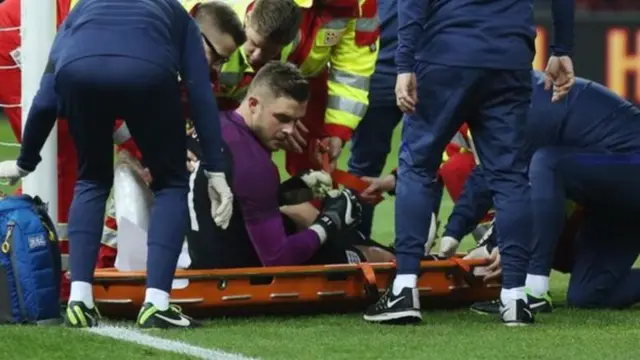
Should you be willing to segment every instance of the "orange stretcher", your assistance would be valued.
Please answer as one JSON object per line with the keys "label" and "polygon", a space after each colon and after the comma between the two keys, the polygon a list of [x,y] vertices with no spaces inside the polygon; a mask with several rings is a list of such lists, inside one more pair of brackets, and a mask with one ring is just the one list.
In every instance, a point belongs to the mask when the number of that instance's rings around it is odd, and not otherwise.
{"label": "orange stretcher", "polygon": [[[249,268],[216,270],[177,270],[175,279],[188,279],[188,284],[183,288],[172,290],[170,303],[179,305],[189,314],[200,317],[284,313],[288,314],[360,311],[373,302],[383,293],[395,274],[395,263],[365,263],[361,264]],[[473,275],[473,267],[488,265],[485,260],[463,260],[459,257],[453,259],[422,261],[418,284],[423,308],[432,307],[449,308],[467,305],[473,302],[497,299],[501,287],[499,283],[485,283]],[[112,317],[135,317],[144,300],[146,276],[144,272],[120,272],[115,269],[98,269],[95,273],[93,289],[95,300],[103,314]]]}

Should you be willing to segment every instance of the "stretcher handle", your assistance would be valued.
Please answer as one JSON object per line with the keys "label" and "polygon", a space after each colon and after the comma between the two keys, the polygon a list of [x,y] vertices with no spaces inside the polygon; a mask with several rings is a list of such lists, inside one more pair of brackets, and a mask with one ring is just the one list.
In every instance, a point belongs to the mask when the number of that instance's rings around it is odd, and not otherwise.
{"label": "stretcher handle", "polygon": [[[328,141],[318,140],[317,145],[318,152],[320,153],[322,161],[322,169],[330,174],[335,184],[338,184],[355,191],[359,193],[363,192],[371,185],[359,177],[348,172],[338,169],[331,171],[330,160],[328,150]],[[384,199],[382,195],[378,193],[372,205],[376,205]]]}

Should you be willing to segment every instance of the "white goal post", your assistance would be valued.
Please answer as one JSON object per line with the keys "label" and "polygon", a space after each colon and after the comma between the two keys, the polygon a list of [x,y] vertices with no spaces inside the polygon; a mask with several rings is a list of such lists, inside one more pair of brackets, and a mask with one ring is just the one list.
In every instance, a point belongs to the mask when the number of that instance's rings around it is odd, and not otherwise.
{"label": "white goal post", "polygon": [[[56,0],[21,0],[21,43],[20,56],[22,67],[22,127],[24,131],[27,118],[33,99],[40,85],[40,80],[47,63],[49,54],[56,32]],[[57,124],[53,129],[41,152],[42,161],[34,172],[23,179],[23,193],[33,196],[39,196],[44,202],[48,203],[48,212],[55,224],[58,220],[58,202],[57,135]]]}

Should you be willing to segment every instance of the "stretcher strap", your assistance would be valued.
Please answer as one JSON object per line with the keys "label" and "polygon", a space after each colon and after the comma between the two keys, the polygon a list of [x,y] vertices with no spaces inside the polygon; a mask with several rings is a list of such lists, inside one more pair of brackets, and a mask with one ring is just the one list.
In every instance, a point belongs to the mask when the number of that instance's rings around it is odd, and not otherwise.
{"label": "stretcher strap", "polygon": [[[331,171],[329,154],[328,153],[328,142],[319,140],[317,144],[317,151],[321,154],[322,162],[321,166],[323,170],[331,174],[331,176],[335,184],[341,185],[346,188],[351,189],[359,193],[363,192],[371,185],[359,177],[348,172],[338,169]],[[385,198],[379,193],[374,201],[375,206]]]}
{"label": "stretcher strap", "polygon": [[375,272],[370,264],[365,262],[366,263],[360,263],[359,267],[363,275],[365,283],[364,285],[365,297],[372,302],[376,302],[379,298],[379,294]]}
{"label": "stretcher strap", "polygon": [[462,258],[453,257],[448,259],[454,262],[458,266],[456,266],[469,286],[473,286],[477,285],[480,280],[473,274],[472,267],[468,263],[464,262]]}

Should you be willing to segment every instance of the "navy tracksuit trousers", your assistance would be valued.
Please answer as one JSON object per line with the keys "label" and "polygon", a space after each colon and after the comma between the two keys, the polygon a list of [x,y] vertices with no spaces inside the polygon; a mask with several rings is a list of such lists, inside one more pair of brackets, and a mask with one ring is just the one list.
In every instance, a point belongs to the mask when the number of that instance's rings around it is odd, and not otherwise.
{"label": "navy tracksuit trousers", "polygon": [[447,143],[465,120],[469,124],[488,185],[493,195],[496,211],[496,222],[503,265],[503,287],[507,289],[524,286],[526,275],[532,226],[527,172],[529,156],[525,153],[526,144],[524,131],[530,102],[532,81],[530,70],[498,70],[456,67],[419,62],[415,69],[418,87],[418,101],[416,113],[405,116],[402,141],[399,157],[398,180],[396,191],[396,258],[399,274],[417,274],[422,251],[429,228],[429,222],[424,221],[426,215],[434,211],[436,202],[437,171],[441,162],[441,155]]}
{"label": "navy tracksuit trousers", "polygon": [[188,221],[187,197],[188,189],[188,174],[185,166],[186,158],[185,123],[176,74],[147,61],[121,56],[97,56],[83,58],[69,63],[58,71],[56,85],[62,115],[68,119],[70,129],[78,154],[78,176],[69,222],[70,254],[72,281],[91,282],[98,253],[105,210],[105,205],[113,183],[113,124],[118,117],[124,119],[143,156],[143,162],[149,168],[153,178],[152,189],[155,195],[151,213],[148,237],[148,275],[147,286],[169,292]]}
{"label": "navy tracksuit trousers", "polygon": [[640,253],[640,224],[636,218],[640,208],[640,192],[637,187],[640,176],[640,153],[623,155],[563,147],[547,147],[537,150],[532,159],[530,171],[532,205],[536,232],[533,244],[529,273],[548,276],[557,240],[564,226],[566,200],[571,199],[583,205],[586,213],[583,225],[578,235],[575,259],[567,296],[568,304],[583,307],[624,307],[640,301],[640,271],[631,268]]}

